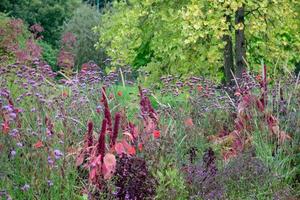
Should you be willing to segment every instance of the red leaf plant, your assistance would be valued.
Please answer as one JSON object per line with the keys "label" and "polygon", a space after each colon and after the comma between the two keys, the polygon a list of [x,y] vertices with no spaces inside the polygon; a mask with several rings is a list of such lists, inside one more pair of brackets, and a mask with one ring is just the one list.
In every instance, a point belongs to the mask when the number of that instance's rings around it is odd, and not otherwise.
{"label": "red leaf plant", "polygon": [[61,44],[62,48],[60,50],[57,61],[58,66],[59,66],[67,70],[69,70],[73,68],[75,64],[75,58],[73,52],[74,49],[76,45],[76,39],[75,35],[69,32],[68,32],[64,34],[61,40]]}
{"label": "red leaf plant", "polygon": [[[141,136],[137,127],[132,122],[128,122],[121,112],[116,112],[114,118],[114,123],[112,128],[111,114],[107,99],[106,90],[103,86],[102,91],[102,97],[101,101],[104,106],[104,116],[100,133],[97,141],[93,141],[93,123],[89,121],[86,135],[85,136],[84,145],[79,154],[76,161],[76,165],[79,166],[83,165],[84,169],[87,169],[89,173],[89,182],[94,185],[99,189],[101,189],[106,180],[111,178],[114,174],[116,167],[116,155],[119,159],[124,156],[131,157],[136,156],[136,149],[142,150],[142,145],[141,141],[145,143],[146,139],[142,140]],[[143,123],[149,126],[150,122],[152,123],[151,127],[152,131],[161,133],[157,130],[158,126],[158,118],[156,113],[152,106],[148,97],[141,95],[141,113],[143,113]],[[127,127],[123,131],[122,137],[118,138],[120,126],[120,124],[127,123]],[[106,143],[106,135],[109,135],[109,144]],[[149,127],[144,127],[144,132],[147,133]]]}
{"label": "red leaf plant", "polygon": [[34,37],[34,39],[42,39],[43,37],[41,34],[42,31],[43,33],[44,29],[40,24],[35,24],[31,26],[30,26],[29,30],[33,33]]}
{"label": "red leaf plant", "polygon": [[158,126],[158,121],[159,119],[157,114],[151,104],[151,102],[148,96],[146,95],[145,94],[142,89],[140,85],[139,87],[140,101],[140,113],[143,119],[144,127],[144,133],[145,131],[146,135],[153,134],[154,137],[157,138],[159,137],[157,133],[159,133]]}
{"label": "red leaf plant", "polygon": [[[241,152],[248,146],[250,145],[252,140],[251,133],[255,127],[253,121],[255,118],[259,118],[259,121],[269,128],[270,136],[274,136],[278,139],[278,143],[281,144],[287,140],[292,138],[288,134],[280,130],[279,124],[279,120],[271,113],[267,111],[267,75],[266,66],[264,65],[262,78],[257,79],[259,82],[261,93],[260,95],[256,95],[252,93],[247,87],[244,88],[238,87],[239,98],[239,102],[237,108],[236,118],[234,121],[235,129],[225,134],[222,132],[215,136],[209,136],[208,139],[212,141],[216,144],[221,144],[223,148],[222,149],[223,158],[225,161],[237,156]],[[258,115],[254,114],[258,111]]]}

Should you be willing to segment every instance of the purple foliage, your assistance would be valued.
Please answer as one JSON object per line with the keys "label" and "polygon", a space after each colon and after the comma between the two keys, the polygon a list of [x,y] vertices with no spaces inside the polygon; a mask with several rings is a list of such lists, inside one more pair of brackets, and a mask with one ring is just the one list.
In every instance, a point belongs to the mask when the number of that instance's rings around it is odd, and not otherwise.
{"label": "purple foliage", "polygon": [[117,166],[114,179],[114,183],[116,188],[115,194],[114,192],[115,199],[124,200],[138,200],[151,199],[154,197],[155,193],[156,182],[155,180],[148,170],[146,163],[143,159],[134,157],[129,157],[124,155],[117,160]]}

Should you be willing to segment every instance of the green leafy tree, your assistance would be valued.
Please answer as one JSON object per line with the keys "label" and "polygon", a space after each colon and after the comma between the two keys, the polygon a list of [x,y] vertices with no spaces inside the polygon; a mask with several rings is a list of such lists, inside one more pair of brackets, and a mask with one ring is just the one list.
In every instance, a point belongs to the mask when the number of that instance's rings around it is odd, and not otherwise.
{"label": "green leafy tree", "polygon": [[76,37],[76,45],[74,49],[75,61],[75,66],[80,66],[84,63],[89,61],[93,61],[99,64],[101,64],[104,57],[103,50],[96,50],[94,46],[98,39],[98,36],[92,30],[92,28],[98,25],[100,20],[100,13],[93,7],[86,5],[81,5],[75,12],[71,19],[66,22],[63,27],[63,32],[65,33],[72,32]]}
{"label": "green leafy tree", "polygon": [[91,5],[91,6],[95,6],[97,9],[101,9],[107,5],[109,3],[113,1],[111,0],[83,0],[83,2],[84,2]]}
{"label": "green leafy tree", "polygon": [[252,70],[257,70],[262,59],[269,65],[282,69],[282,66],[295,63],[299,58],[298,54],[300,45],[299,40],[296,7],[299,2],[295,0],[270,1],[266,0],[259,1],[251,0],[238,0],[220,1],[214,0],[208,1],[200,0],[129,0],[125,1],[115,1],[104,13],[101,20],[101,25],[95,29],[99,36],[98,47],[104,47],[107,53],[112,59],[114,64],[129,64],[136,68],[141,68],[146,71],[150,72],[150,81],[157,80],[162,74],[174,74],[185,76],[192,74],[206,75],[220,81],[226,74],[227,82],[231,77],[231,69],[239,78],[248,63]]}

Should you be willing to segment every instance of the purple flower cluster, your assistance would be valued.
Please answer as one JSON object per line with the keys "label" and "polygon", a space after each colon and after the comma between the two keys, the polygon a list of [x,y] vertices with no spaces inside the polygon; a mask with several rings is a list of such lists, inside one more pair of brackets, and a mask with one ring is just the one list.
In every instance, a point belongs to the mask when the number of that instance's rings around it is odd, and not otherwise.
{"label": "purple flower cluster", "polygon": [[29,190],[30,189],[30,185],[26,183],[27,184],[24,184],[21,188],[21,190],[25,192]]}
{"label": "purple flower cluster", "polygon": [[56,149],[55,148],[54,153],[55,159],[58,160],[64,155],[60,150]]}

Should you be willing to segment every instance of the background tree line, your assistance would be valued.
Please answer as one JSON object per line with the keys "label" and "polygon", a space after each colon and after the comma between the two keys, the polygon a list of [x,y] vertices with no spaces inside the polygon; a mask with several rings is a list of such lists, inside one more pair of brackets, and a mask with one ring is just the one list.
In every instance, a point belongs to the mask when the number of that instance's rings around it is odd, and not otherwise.
{"label": "background tree line", "polygon": [[[259,71],[262,59],[270,68],[274,75],[289,70],[294,70],[299,60],[300,39],[299,34],[299,0],[288,0],[276,1],[264,0],[260,1],[252,0],[201,1],[195,0],[124,0],[120,1],[104,0],[16,0],[2,0],[0,4],[0,12],[4,12],[13,17],[23,19],[29,26],[36,23],[44,27],[43,37],[45,41],[42,45],[48,52],[47,58],[54,58],[60,47],[60,41],[64,33],[69,32],[74,33],[77,39],[77,45],[74,51],[77,67],[88,60],[96,60],[101,65],[106,56],[112,60],[111,66],[130,65],[135,70],[140,70],[150,73],[149,82],[155,81],[162,75],[171,74],[183,77],[191,74],[208,76],[220,82],[223,81],[229,83],[232,78],[232,71],[237,77],[241,76],[242,71],[248,68],[253,71]],[[93,47],[97,43],[98,51]],[[56,63],[52,59],[51,63]]]}

